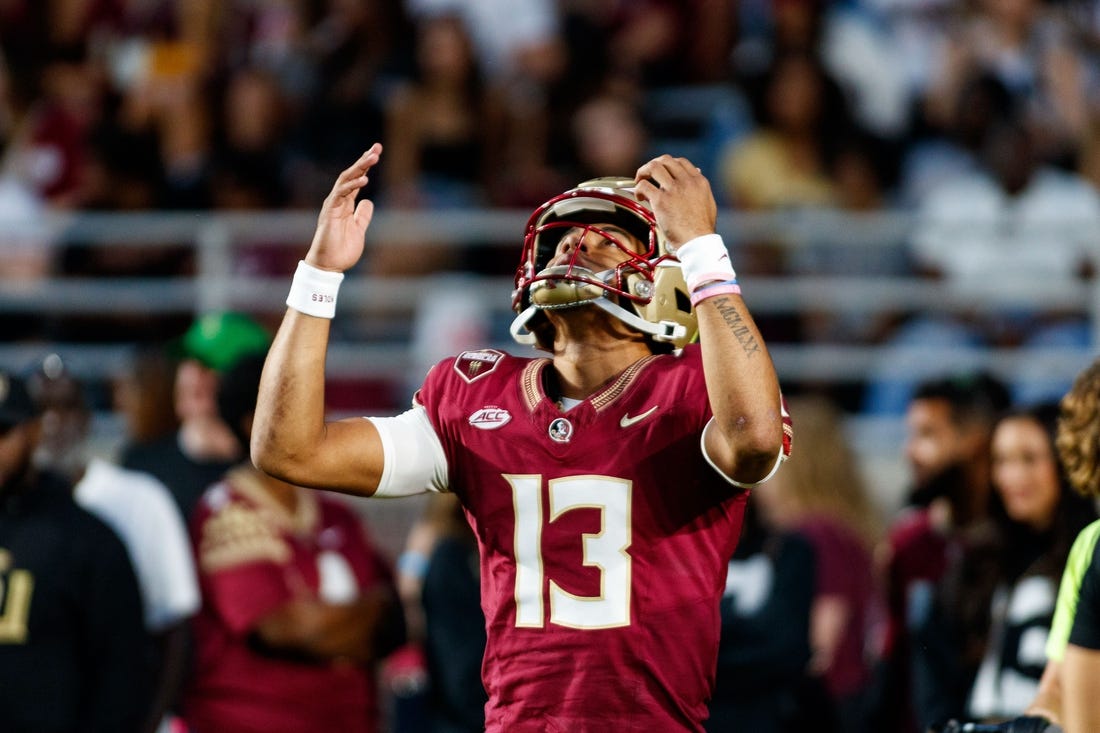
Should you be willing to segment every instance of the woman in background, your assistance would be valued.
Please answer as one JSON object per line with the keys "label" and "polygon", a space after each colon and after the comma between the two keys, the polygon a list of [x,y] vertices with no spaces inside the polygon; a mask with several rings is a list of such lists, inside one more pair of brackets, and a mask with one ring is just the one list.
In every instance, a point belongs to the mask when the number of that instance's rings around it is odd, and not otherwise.
{"label": "woman in background", "polygon": [[872,553],[883,527],[871,503],[851,448],[845,437],[839,411],[824,397],[804,397],[789,399],[791,415],[797,415],[799,439],[803,448],[793,454],[784,471],[753,496],[769,525],[804,536],[813,548],[817,569],[810,621],[810,672],[820,677],[836,709],[840,729],[848,733],[866,732],[872,670],[876,660],[885,612],[881,589],[874,572]]}

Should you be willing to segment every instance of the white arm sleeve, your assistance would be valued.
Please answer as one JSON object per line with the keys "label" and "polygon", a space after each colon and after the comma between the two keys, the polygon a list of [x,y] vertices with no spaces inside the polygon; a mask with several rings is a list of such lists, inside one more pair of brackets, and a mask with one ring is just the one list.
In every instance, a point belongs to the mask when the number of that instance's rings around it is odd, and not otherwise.
{"label": "white arm sleeve", "polygon": [[379,418],[374,417],[368,418],[377,428],[383,446],[384,466],[382,476],[374,496],[383,497],[409,496],[429,491],[444,492],[448,490],[448,467],[442,445],[423,407],[417,406],[395,417]]}

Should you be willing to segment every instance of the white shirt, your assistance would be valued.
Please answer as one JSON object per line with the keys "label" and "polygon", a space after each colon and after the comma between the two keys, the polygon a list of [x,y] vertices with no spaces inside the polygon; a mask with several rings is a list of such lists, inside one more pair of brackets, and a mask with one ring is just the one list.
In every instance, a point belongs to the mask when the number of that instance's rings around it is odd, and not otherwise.
{"label": "white shirt", "polygon": [[74,492],[77,503],[100,518],[114,530],[127,548],[142,594],[146,627],[153,632],[162,630],[195,613],[201,603],[190,540],[183,520],[166,487],[151,475],[122,468],[99,459],[92,459]]}
{"label": "white shirt", "polygon": [[1048,282],[1075,282],[1082,263],[1100,251],[1100,195],[1081,178],[1050,169],[1037,171],[1027,187],[1017,196],[1010,196],[993,180],[983,173],[965,174],[933,191],[922,204],[913,242],[913,254],[919,263],[941,271],[949,283],[963,291],[979,291],[984,287],[1008,288],[1037,280]]}

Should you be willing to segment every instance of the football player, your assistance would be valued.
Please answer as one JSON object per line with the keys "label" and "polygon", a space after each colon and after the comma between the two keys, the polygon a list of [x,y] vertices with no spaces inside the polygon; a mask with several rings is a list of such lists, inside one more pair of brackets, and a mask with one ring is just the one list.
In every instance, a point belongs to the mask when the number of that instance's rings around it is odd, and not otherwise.
{"label": "football player", "polygon": [[338,285],[361,255],[374,204],[356,197],[382,152],[377,143],[340,176],[323,204],[313,242],[293,279],[287,311],[265,366],[252,443],[253,459],[262,469],[293,483],[361,495],[397,496],[429,491],[455,492],[478,539],[487,639],[483,668],[488,732],[623,730],[702,731],[715,670],[719,631],[719,602],[750,489],[775,473],[787,453],[790,436],[773,363],[741,295],[726,246],[715,231],[717,208],[708,180],[687,159],[659,156],[640,167],[634,179],[601,179],[582,184],[539,206],[528,222],[513,295],[513,336],[548,353],[546,358],[517,357],[486,347],[443,360],[429,372],[409,411],[397,417],[324,421],[324,363]]}

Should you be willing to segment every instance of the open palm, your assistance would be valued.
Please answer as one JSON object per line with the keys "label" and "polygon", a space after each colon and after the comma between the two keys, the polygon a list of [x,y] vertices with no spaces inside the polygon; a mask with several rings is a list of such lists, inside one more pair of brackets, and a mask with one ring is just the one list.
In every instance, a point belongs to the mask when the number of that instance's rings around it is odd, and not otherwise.
{"label": "open palm", "polygon": [[342,272],[349,269],[357,263],[363,252],[365,234],[373,215],[374,207],[373,202],[367,199],[356,202],[357,194],[368,182],[367,172],[379,161],[382,150],[381,144],[375,143],[353,164],[341,173],[323,204],[319,215],[317,228],[309,251],[305,259],[307,263],[321,269]]}

